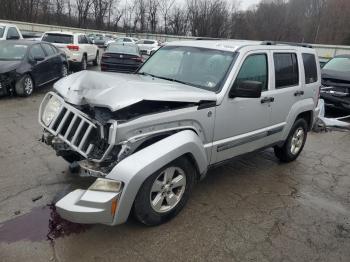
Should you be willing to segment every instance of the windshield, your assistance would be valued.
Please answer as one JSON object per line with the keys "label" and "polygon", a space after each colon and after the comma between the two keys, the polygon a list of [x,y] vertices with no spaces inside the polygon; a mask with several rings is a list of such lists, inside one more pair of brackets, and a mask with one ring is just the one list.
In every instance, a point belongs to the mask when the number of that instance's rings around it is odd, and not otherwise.
{"label": "windshield", "polygon": [[337,57],[339,58],[334,58],[330,60],[327,64],[324,65],[323,69],[339,71],[344,72],[349,72],[350,70],[350,57]]}
{"label": "windshield", "polygon": [[138,55],[139,53],[137,46],[133,45],[126,45],[110,44],[106,50],[106,52],[115,53],[132,54]]}
{"label": "windshield", "polygon": [[0,60],[22,60],[24,57],[27,51],[28,46],[26,45],[10,43],[3,41],[1,41],[0,44]]}
{"label": "windshield", "polygon": [[0,38],[2,38],[4,33],[5,27],[1,26],[0,27]]}
{"label": "windshield", "polygon": [[139,74],[152,75],[150,76],[161,78],[186,84],[211,91],[218,92],[221,88],[226,76],[235,57],[235,53],[231,52],[203,48],[179,46],[165,46],[157,51],[153,56],[151,56],[138,72]]}
{"label": "windshield", "polygon": [[50,34],[45,34],[42,39],[42,41],[44,41],[52,43],[73,44],[73,36],[71,35],[60,34],[56,34],[48,33]]}

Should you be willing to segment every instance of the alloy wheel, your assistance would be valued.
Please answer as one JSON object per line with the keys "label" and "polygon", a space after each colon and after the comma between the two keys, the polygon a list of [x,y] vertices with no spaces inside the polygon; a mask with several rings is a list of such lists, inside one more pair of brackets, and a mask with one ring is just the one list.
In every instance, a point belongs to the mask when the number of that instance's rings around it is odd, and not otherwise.
{"label": "alloy wheel", "polygon": [[293,135],[291,142],[291,146],[290,150],[293,155],[294,155],[298,154],[301,149],[302,148],[305,135],[304,129],[300,127],[296,129]]}
{"label": "alloy wheel", "polygon": [[164,170],[163,170],[155,180],[152,186],[150,194],[150,200],[152,208],[157,212],[162,213],[167,212],[173,209],[180,201],[185,191],[186,185],[186,177],[184,172],[181,168],[177,167],[168,167]]}

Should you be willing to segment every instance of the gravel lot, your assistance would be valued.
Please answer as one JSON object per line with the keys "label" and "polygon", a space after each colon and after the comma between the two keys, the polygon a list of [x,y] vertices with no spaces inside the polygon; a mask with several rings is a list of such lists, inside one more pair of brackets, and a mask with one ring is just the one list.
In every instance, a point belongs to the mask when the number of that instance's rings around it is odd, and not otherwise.
{"label": "gravel lot", "polygon": [[[144,227],[131,219],[127,224],[114,227],[99,225],[75,228],[56,220],[55,214],[47,205],[74,188],[88,185],[90,181],[78,178],[69,173],[66,161],[56,157],[54,151],[40,142],[41,130],[37,121],[38,106],[50,86],[37,91],[31,98],[0,98],[0,261],[207,261],[349,261],[350,257],[350,132],[310,133],[305,149],[297,161],[289,164],[280,164],[274,156],[271,150],[252,154],[233,160],[228,164],[210,171],[207,178],[196,186],[190,201],[178,217],[168,223],[158,227]],[[55,232],[51,232],[52,241],[47,240],[50,215],[54,222]]]}

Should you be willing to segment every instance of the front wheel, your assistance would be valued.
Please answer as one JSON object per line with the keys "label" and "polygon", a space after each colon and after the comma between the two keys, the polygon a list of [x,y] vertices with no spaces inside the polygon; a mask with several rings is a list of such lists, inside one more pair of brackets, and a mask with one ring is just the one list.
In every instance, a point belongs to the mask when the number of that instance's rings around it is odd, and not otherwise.
{"label": "front wheel", "polygon": [[191,163],[184,157],[175,160],[150,176],[146,180],[141,187],[135,199],[133,213],[137,220],[146,225],[152,226],[161,224],[176,216],[182,209],[185,205],[191,193],[195,180],[196,171]]}
{"label": "front wheel", "polygon": [[25,74],[22,78],[17,81],[15,85],[15,90],[17,94],[17,95],[26,97],[31,95],[33,93],[34,87],[34,83],[30,75],[29,74]]}
{"label": "front wheel", "polygon": [[298,157],[302,150],[305,144],[307,136],[307,122],[303,119],[297,119],[294,124],[285,142],[282,147],[275,146],[274,149],[275,154],[278,159],[282,162],[289,162],[293,161]]}

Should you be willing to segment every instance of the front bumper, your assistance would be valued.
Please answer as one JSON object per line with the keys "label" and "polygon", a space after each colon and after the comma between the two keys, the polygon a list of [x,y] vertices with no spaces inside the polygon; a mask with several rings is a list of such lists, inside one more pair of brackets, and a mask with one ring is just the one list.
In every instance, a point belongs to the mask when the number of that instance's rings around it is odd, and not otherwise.
{"label": "front bumper", "polygon": [[326,92],[321,92],[320,97],[325,100],[325,105],[328,107],[334,108],[347,111],[348,112],[350,112],[350,97],[346,96],[347,97],[338,97],[331,94],[325,93]]}
{"label": "front bumper", "polygon": [[97,223],[109,225],[113,225],[114,218],[118,212],[118,203],[121,192],[110,192],[87,190],[78,189],[73,191],[65,196],[60,200],[56,204],[57,211],[61,217],[72,222],[78,223],[89,224],[93,224]]}

